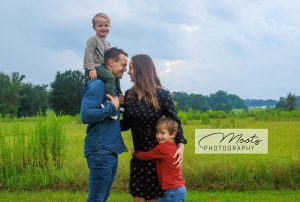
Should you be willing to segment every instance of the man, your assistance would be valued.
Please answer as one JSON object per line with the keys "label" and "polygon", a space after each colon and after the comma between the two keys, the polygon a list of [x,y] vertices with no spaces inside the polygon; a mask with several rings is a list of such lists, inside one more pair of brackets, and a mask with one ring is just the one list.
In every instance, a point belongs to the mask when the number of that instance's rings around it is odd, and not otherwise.
{"label": "man", "polygon": [[[105,83],[100,80],[89,80],[84,87],[80,114],[82,122],[88,124],[86,131],[86,136],[84,144],[84,154],[87,160],[89,171],[89,185],[88,202],[97,201],[105,201],[108,199],[112,184],[116,173],[118,162],[118,154],[127,151],[126,147],[121,136],[121,132],[119,119],[116,120],[109,117],[119,115],[119,107],[120,103],[115,89],[114,97],[107,95],[110,101],[111,102],[106,102],[105,88]],[[123,50],[116,48],[111,48],[104,54],[106,68],[114,75],[116,79],[121,79],[126,69],[128,55]],[[104,103],[106,103],[104,107],[100,107]]]}

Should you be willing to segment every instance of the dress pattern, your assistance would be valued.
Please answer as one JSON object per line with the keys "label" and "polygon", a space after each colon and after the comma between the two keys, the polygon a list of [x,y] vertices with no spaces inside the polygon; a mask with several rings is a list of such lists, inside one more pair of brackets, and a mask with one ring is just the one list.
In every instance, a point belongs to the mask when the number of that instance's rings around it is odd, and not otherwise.
{"label": "dress pattern", "polygon": [[[172,100],[169,92],[164,89],[157,89],[158,102],[160,107],[157,111],[151,106],[147,105],[143,99],[139,100],[136,93],[130,103],[127,90],[125,94],[125,111],[123,115],[123,120],[121,120],[121,124],[122,130],[126,130],[131,129],[133,143],[135,151],[148,151],[158,145],[158,141],[156,139],[155,124],[158,119],[163,116],[169,117],[177,121],[179,125],[179,130],[176,139],[176,143],[186,143],[183,133],[180,121],[178,117]],[[130,192],[134,197],[136,196],[145,198],[146,200],[155,199],[162,196],[163,193],[160,187],[156,169],[156,165],[155,161],[144,161],[132,158],[130,164]]]}

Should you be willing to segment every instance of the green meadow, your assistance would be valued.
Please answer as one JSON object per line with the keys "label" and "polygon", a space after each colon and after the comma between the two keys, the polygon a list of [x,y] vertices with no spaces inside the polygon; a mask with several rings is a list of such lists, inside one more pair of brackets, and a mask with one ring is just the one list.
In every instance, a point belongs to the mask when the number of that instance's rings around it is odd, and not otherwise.
{"label": "green meadow", "polygon": [[[219,191],[209,191],[211,192],[203,191],[195,191],[189,190],[187,195],[186,202],[197,202],[201,201],[206,202],[263,202],[300,202],[300,192],[294,191],[270,191],[248,192]],[[57,191],[45,190],[40,192],[0,192],[0,201],[11,202],[19,201],[26,202],[55,202],[59,201],[62,202],[77,201],[82,202],[86,201],[87,196],[87,192]],[[130,194],[125,192],[112,192],[107,202],[125,202],[132,201],[132,198]]]}
{"label": "green meadow", "polygon": [[[276,198],[276,193],[283,197],[282,201],[290,201],[283,198],[299,198],[300,176],[300,121],[298,117],[272,120],[261,120],[254,117],[221,117],[217,118],[205,117],[199,120],[189,120],[183,127],[185,136],[188,141],[185,150],[183,172],[190,195],[188,201],[204,197],[206,201],[230,201],[229,198],[236,197],[245,198],[243,194],[259,198],[252,200],[257,201],[265,196]],[[86,126],[80,123],[79,117],[61,116],[50,115],[46,117],[40,117],[13,119],[5,118],[0,119],[0,197],[7,197],[7,201],[14,201],[18,195],[31,201],[31,197],[37,197],[37,201],[43,201],[42,196],[46,194],[55,201],[56,195],[71,199],[74,194],[80,198],[86,198],[88,172],[86,162],[83,155],[83,144]],[[268,154],[235,154],[229,155],[195,154],[195,131],[199,128],[268,128],[269,141]],[[113,197],[122,198],[129,200],[128,190],[130,153],[120,154],[117,176],[113,186]],[[130,132],[123,132],[122,136],[130,152],[132,145]],[[272,201],[268,199],[264,201]]]}

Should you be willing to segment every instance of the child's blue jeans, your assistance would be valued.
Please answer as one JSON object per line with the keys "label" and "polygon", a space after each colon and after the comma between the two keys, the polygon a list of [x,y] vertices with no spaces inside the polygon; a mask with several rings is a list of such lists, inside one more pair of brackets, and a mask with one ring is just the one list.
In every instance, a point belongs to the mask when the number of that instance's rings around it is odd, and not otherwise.
{"label": "child's blue jeans", "polygon": [[165,190],[164,192],[164,196],[158,199],[157,202],[184,202],[187,194],[185,186],[184,186],[173,189]]}
{"label": "child's blue jeans", "polygon": [[111,190],[112,184],[116,174],[118,163],[118,156],[107,150],[99,150],[91,153],[86,157],[89,169],[89,190],[87,202],[103,202],[107,200],[109,196]]}

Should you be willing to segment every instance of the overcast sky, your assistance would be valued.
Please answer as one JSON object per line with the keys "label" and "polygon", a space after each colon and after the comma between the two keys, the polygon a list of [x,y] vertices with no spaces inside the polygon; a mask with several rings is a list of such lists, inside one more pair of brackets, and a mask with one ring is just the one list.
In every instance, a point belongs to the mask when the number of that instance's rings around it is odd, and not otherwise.
{"label": "overcast sky", "polygon": [[[56,71],[64,71],[68,69],[81,70],[85,45],[88,38],[94,35],[91,22],[91,18],[98,12],[106,12],[111,18],[111,30],[107,39],[112,45],[123,49],[128,52],[130,56],[141,53],[149,54],[153,59],[163,85],[171,91],[183,91],[208,95],[221,89],[244,98],[268,98],[277,99],[281,96],[285,96],[290,92],[300,96],[300,1],[295,0],[161,0],[31,0],[1,0],[0,5],[0,71],[9,74],[15,70],[26,76],[26,81],[36,84],[48,84],[54,80]],[[127,89],[132,85],[126,73],[121,83],[123,91]]]}

